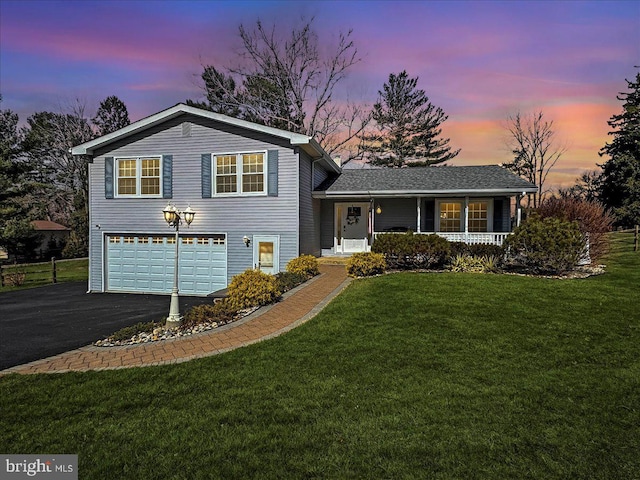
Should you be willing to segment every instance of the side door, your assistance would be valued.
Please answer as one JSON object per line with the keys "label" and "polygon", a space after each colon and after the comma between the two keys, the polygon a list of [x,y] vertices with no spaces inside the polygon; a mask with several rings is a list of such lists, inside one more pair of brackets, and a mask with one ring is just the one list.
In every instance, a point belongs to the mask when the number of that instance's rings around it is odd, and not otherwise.
{"label": "side door", "polygon": [[279,236],[275,235],[257,235],[253,237],[253,258],[254,268],[259,269],[265,273],[270,274],[275,274],[279,272]]}

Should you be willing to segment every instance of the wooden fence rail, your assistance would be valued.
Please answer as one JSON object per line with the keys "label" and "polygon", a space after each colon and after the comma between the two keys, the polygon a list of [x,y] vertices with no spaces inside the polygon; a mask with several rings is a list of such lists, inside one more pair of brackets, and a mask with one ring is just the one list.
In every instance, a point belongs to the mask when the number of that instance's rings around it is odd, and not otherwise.
{"label": "wooden fence rail", "polygon": [[[61,260],[56,260],[53,256],[50,262],[37,263],[31,264],[16,264],[4,265],[0,264],[0,288],[8,285],[15,286],[19,286],[27,283],[42,282],[42,277],[36,274],[50,274],[50,283],[57,284],[57,264]],[[44,269],[32,270],[34,266],[43,268]]]}

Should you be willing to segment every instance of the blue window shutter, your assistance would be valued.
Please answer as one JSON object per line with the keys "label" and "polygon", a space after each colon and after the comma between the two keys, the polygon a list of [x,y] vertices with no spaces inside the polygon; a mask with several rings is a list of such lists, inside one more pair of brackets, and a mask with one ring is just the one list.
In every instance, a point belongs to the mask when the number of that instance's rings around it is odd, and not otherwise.
{"label": "blue window shutter", "polygon": [[278,150],[269,150],[267,156],[268,188],[268,196],[278,196]]}
{"label": "blue window shutter", "polygon": [[493,232],[503,232],[503,216],[503,199],[494,199],[493,220]]}
{"label": "blue window shutter", "polygon": [[114,199],[114,157],[105,157],[105,198],[110,199]]}
{"label": "blue window shutter", "polygon": [[201,171],[202,193],[202,198],[211,198],[212,194],[212,179],[211,162],[212,158],[211,154],[201,154]]}
{"label": "blue window shutter", "polygon": [[172,198],[172,163],[173,155],[163,155],[162,158],[163,172],[162,170],[163,180],[163,198]]}

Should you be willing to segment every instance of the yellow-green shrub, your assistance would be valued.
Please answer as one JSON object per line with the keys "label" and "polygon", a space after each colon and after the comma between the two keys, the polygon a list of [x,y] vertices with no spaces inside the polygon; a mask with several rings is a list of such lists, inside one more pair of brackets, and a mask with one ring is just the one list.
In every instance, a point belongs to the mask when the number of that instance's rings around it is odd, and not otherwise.
{"label": "yellow-green shrub", "polygon": [[204,304],[195,306],[188,310],[184,317],[180,329],[187,329],[202,323],[213,322],[223,325],[232,322],[238,311],[231,306],[229,300],[225,298],[213,304]]}
{"label": "yellow-green shrub", "polygon": [[357,277],[371,276],[384,273],[386,267],[386,263],[384,255],[380,253],[365,252],[363,253],[354,253],[347,261],[346,265],[348,276]]}
{"label": "yellow-green shrub", "polygon": [[302,255],[289,261],[286,266],[286,271],[290,273],[301,275],[308,277],[318,275],[319,271],[318,262],[317,258],[311,255]]}
{"label": "yellow-green shrub", "polygon": [[255,306],[267,305],[276,301],[281,294],[278,290],[277,282],[274,277],[259,270],[248,269],[241,274],[235,276],[232,280],[228,288],[228,298],[230,306],[238,310]]}
{"label": "yellow-green shrub", "polygon": [[498,257],[492,256],[477,256],[461,254],[454,257],[451,262],[451,271],[456,272],[483,273],[494,273],[499,271],[498,265],[499,261]]}

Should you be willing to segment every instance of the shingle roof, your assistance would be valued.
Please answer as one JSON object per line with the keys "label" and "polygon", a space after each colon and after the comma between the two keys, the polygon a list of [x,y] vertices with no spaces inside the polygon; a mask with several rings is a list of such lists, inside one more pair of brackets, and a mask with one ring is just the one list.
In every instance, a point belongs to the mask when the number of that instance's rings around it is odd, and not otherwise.
{"label": "shingle roof", "polygon": [[502,167],[497,165],[486,166],[455,166],[392,168],[368,169],[344,169],[339,176],[325,181],[315,191],[327,196],[352,195],[368,195],[427,194],[496,193],[509,193],[536,192],[536,186]]}
{"label": "shingle roof", "polygon": [[31,223],[36,231],[69,231],[70,229],[65,226],[52,221],[44,220],[36,220],[31,222]]}

